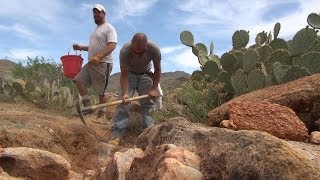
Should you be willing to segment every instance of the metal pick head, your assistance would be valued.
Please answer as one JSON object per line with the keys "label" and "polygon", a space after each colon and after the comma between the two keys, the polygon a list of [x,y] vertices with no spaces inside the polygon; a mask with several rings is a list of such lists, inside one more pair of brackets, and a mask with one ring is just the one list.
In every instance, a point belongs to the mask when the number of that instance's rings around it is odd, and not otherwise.
{"label": "metal pick head", "polygon": [[82,111],[80,105],[80,100],[77,100],[75,105],[79,116],[82,122],[85,126],[87,126],[84,119]]}

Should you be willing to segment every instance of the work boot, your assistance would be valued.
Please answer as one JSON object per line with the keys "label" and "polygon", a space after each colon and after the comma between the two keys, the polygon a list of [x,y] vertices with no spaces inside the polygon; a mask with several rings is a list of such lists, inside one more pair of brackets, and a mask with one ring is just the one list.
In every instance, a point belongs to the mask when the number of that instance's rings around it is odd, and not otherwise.
{"label": "work boot", "polygon": [[[88,107],[92,106],[90,99],[83,99],[82,102],[84,107]],[[94,112],[92,109],[88,109],[90,110],[85,110],[82,112],[84,116],[85,115],[90,114]]]}

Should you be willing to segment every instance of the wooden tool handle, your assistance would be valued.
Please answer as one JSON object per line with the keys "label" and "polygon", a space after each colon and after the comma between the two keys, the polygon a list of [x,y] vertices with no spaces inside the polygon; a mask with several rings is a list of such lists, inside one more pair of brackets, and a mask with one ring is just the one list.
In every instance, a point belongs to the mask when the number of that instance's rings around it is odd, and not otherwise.
{"label": "wooden tool handle", "polygon": [[[86,110],[97,109],[102,107],[106,107],[120,104],[122,103],[122,100],[119,100],[111,102],[100,104],[94,105],[92,106],[84,107],[81,109],[85,111]],[[131,101],[138,100],[142,99],[147,98],[150,96],[146,94],[147,95],[143,95],[129,98],[127,99]]]}

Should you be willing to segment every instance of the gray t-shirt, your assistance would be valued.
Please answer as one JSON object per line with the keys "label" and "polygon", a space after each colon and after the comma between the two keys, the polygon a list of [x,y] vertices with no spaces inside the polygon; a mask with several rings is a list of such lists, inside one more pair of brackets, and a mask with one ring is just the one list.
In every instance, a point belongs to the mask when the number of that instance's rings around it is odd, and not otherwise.
{"label": "gray t-shirt", "polygon": [[[108,43],[113,42],[117,43],[117,34],[115,29],[110,23],[106,22],[105,23],[96,27],[90,36],[89,42],[88,57],[89,60],[97,54],[103,50],[106,49]],[[113,55],[111,52],[110,54],[104,57],[101,61],[102,62],[114,63],[113,62]]]}
{"label": "gray t-shirt", "polygon": [[160,62],[161,60],[161,55],[160,48],[154,43],[149,41],[147,44],[147,49],[142,55],[134,54],[132,51],[131,47],[131,43],[129,42],[123,45],[122,49],[120,51],[120,67],[127,67],[129,71],[132,71],[136,73],[142,73],[146,72],[151,69],[151,64],[152,66],[151,60],[154,64],[156,62]]}

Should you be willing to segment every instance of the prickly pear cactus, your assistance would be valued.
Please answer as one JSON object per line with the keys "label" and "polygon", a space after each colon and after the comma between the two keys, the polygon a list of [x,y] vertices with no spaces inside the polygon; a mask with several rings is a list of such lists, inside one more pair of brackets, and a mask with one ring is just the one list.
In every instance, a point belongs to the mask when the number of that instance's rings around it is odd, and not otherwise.
{"label": "prickly pear cactus", "polygon": [[289,52],[290,51],[288,51],[284,49],[279,49],[275,51],[271,54],[270,60],[269,62],[273,64],[275,62],[279,62],[286,65],[292,65],[292,58]]}
{"label": "prickly pear cactus", "polygon": [[192,51],[195,56],[198,56],[200,51],[202,51],[206,56],[208,53],[208,51],[206,46],[202,43],[198,43],[193,46],[192,47]]}
{"label": "prickly pear cactus", "polygon": [[274,79],[276,83],[277,84],[279,84],[283,83],[284,79],[284,78],[289,70],[293,67],[289,65],[285,65],[278,62],[275,62],[272,66],[272,74]]}
{"label": "prickly pear cactus", "polygon": [[246,73],[250,72],[256,65],[256,64],[258,61],[259,57],[257,51],[253,49],[249,49],[245,54],[243,64],[243,72]]}
{"label": "prickly pear cactus", "polygon": [[207,54],[205,52],[201,51],[199,51],[198,56],[198,60],[202,67],[203,66],[204,66],[207,61],[208,61],[207,56]]}
{"label": "prickly pear cactus", "polygon": [[266,46],[270,45],[270,43],[273,39],[271,32],[271,30],[268,34],[267,41],[266,39],[265,45],[268,45]]}
{"label": "prickly pear cactus", "polygon": [[311,74],[305,67],[293,66],[292,68],[288,70],[286,74],[283,78],[283,83],[295,80],[306,76],[311,75]]}
{"label": "prickly pear cactus", "polygon": [[315,44],[317,40],[317,35],[315,29],[305,28],[297,32],[293,38],[292,45],[290,49],[289,50],[292,56],[296,56],[301,55],[310,50]]}
{"label": "prickly pear cactus", "polygon": [[273,51],[277,50],[278,49],[286,49],[287,51],[288,47],[287,43],[284,39],[278,38],[273,40],[272,40],[269,45],[270,46],[272,47]]}
{"label": "prickly pear cactus", "polygon": [[312,27],[316,29],[320,29],[320,15],[315,13],[312,13],[308,15],[307,20],[308,24]]}
{"label": "prickly pear cactus", "polygon": [[220,71],[218,66],[216,62],[212,61],[207,61],[204,66],[203,69],[203,73],[209,75],[209,79],[212,81],[215,81],[218,77],[218,75]]}
{"label": "prickly pear cactus", "polygon": [[240,51],[236,50],[238,51],[233,51],[232,53],[236,58],[236,69],[243,69],[244,54],[244,52]]}
{"label": "prickly pear cactus", "polygon": [[217,63],[219,67],[221,67],[220,58],[218,56],[214,54],[209,54],[211,55],[207,56],[207,60],[216,62]]}
{"label": "prickly pear cactus", "polygon": [[235,96],[238,96],[247,92],[247,81],[246,76],[243,71],[243,70],[240,69],[236,71],[231,77],[231,84],[234,90]]}
{"label": "prickly pear cactus", "polygon": [[260,89],[266,86],[266,84],[267,78],[266,80],[267,74],[261,69],[255,69],[249,73],[248,76],[247,80],[248,88],[248,92],[254,91],[255,90]]}
{"label": "prickly pear cactus", "polygon": [[281,25],[279,22],[277,22],[274,27],[274,39],[277,39],[278,36],[280,31]]}
{"label": "prickly pear cactus", "polygon": [[267,38],[267,33],[263,31],[263,32],[258,33],[255,39],[256,45],[260,46],[264,43],[266,42]]}
{"label": "prickly pear cactus", "polygon": [[237,69],[236,62],[237,64],[237,60],[236,58],[233,54],[229,53],[224,53],[221,57],[221,64],[224,70],[225,70],[230,73],[234,73]]}
{"label": "prickly pear cactus", "polygon": [[220,71],[218,75],[218,81],[222,83],[225,83],[226,84],[230,82],[231,74],[226,71]]}
{"label": "prickly pear cactus", "polygon": [[192,47],[194,44],[194,39],[193,34],[189,31],[182,31],[180,34],[180,39],[183,44],[187,46]]}
{"label": "prickly pear cactus", "polygon": [[310,51],[312,52],[307,53],[302,56],[298,62],[299,65],[304,67],[308,69],[311,74],[318,73],[320,72],[320,53],[318,52],[314,52]]}
{"label": "prickly pear cactus", "polygon": [[269,46],[262,46],[257,49],[257,50],[259,57],[259,61],[262,62],[267,62],[271,56],[272,52],[272,48]]}
{"label": "prickly pear cactus", "polygon": [[236,50],[244,47],[247,46],[247,45],[249,41],[249,33],[247,31],[243,30],[238,30],[233,34],[232,39],[233,49]]}
{"label": "prickly pear cactus", "polygon": [[203,71],[197,70],[193,72],[191,76],[191,80],[194,81],[202,81],[203,79],[202,72]]}
{"label": "prickly pear cactus", "polygon": [[210,51],[209,55],[214,55],[214,43],[212,41],[210,44]]}

